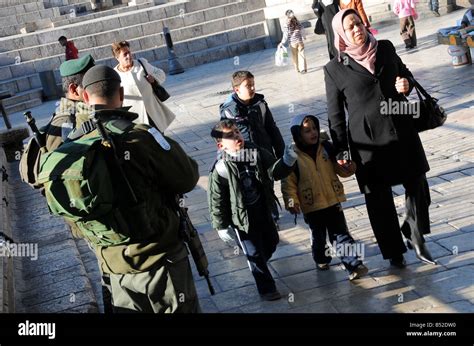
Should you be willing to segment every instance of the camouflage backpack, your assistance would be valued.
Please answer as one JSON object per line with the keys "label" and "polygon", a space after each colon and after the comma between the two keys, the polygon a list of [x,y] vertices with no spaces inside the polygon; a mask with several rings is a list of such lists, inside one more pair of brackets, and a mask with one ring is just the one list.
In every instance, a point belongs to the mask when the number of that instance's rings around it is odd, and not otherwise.
{"label": "camouflage backpack", "polygon": [[[42,156],[38,181],[44,185],[46,199],[51,213],[63,217],[67,220],[75,223],[88,241],[99,246],[111,246],[128,243],[133,239],[138,240],[149,236],[153,233],[145,215],[145,203],[137,204],[123,203],[123,198],[119,194],[124,194],[121,181],[110,172],[118,172],[114,165],[113,151],[102,144],[102,140],[96,129],[89,134],[73,141],[67,141],[55,150]],[[120,134],[133,128],[134,124],[127,121],[128,126],[124,128],[124,121],[116,120],[123,124],[117,127],[113,125],[114,121],[107,122],[106,128],[113,139],[115,134]]]}

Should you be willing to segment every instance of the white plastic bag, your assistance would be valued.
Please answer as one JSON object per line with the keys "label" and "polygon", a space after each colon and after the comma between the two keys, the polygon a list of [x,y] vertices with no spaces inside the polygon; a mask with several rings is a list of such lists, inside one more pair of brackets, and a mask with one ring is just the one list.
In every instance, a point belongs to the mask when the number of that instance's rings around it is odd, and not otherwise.
{"label": "white plastic bag", "polygon": [[289,62],[288,53],[287,48],[283,46],[279,46],[275,54],[275,65],[280,67],[283,66],[287,66]]}

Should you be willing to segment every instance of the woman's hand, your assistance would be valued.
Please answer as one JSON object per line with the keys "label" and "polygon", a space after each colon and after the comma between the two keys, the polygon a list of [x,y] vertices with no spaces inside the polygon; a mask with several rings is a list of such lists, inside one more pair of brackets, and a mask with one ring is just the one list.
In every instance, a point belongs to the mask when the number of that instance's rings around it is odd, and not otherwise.
{"label": "woman's hand", "polygon": [[395,87],[398,93],[405,94],[409,91],[409,83],[407,79],[405,78],[401,78],[397,76],[396,79],[395,83]]}
{"label": "woman's hand", "polygon": [[148,82],[152,84],[153,83],[155,82],[155,78],[151,75],[147,75],[146,78]]}
{"label": "woman's hand", "polygon": [[301,212],[301,210],[299,204],[295,204],[294,206],[288,208],[288,211],[293,215],[302,213]]}

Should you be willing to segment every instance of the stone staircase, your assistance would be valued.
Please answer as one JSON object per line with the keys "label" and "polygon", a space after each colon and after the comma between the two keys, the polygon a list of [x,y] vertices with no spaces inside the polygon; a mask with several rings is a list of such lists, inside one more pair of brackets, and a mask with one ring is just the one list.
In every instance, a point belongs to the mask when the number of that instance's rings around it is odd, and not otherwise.
{"label": "stone staircase", "polygon": [[[269,45],[264,14],[265,0],[181,0],[169,2],[162,0],[140,1],[130,6],[122,4],[105,11],[91,11],[89,2],[77,0],[62,0],[59,7],[48,7],[52,2],[38,1],[18,4],[13,0],[0,0],[0,5],[6,6],[0,15],[16,12],[18,18],[22,6],[26,13],[42,13],[53,13],[49,20],[53,23],[52,27],[24,34],[7,35],[0,38],[0,90],[7,90],[15,96],[3,101],[7,113],[14,113],[37,105],[42,102],[42,86],[39,74],[45,71],[54,71],[57,83],[60,84],[59,67],[64,60],[64,48],[58,44],[57,38],[63,35],[74,42],[79,51],[79,55],[91,54],[98,63],[116,66],[116,60],[112,58],[111,43],[120,40],[128,40],[136,57],[144,57],[153,64],[167,71],[167,50],[162,31],[165,26],[169,28],[174,44],[174,49],[182,66],[186,68],[263,49]],[[19,26],[25,24],[7,22]],[[7,19],[0,17],[0,22]]]}

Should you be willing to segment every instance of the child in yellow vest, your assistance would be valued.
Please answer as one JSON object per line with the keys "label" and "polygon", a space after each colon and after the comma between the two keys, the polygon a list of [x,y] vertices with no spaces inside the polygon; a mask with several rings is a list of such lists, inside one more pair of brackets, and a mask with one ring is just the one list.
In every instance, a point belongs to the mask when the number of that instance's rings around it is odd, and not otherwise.
{"label": "child in yellow vest", "polygon": [[[313,257],[319,270],[328,270],[331,259],[334,252],[339,256],[343,265],[349,273],[349,280],[353,280],[367,274],[368,270],[362,263],[361,258],[364,254],[363,244],[356,244],[349,233],[341,203],[346,200],[343,187],[337,175],[345,178],[355,173],[355,162],[350,162],[345,168],[338,165],[332,152],[332,148],[327,138],[320,138],[319,120],[314,115],[300,115],[293,118],[291,125],[291,132],[296,145],[297,165],[294,172],[282,181],[282,192],[286,209],[293,214],[302,213],[311,230],[311,241]],[[328,247],[326,241],[327,233],[333,246],[332,252]]]}

